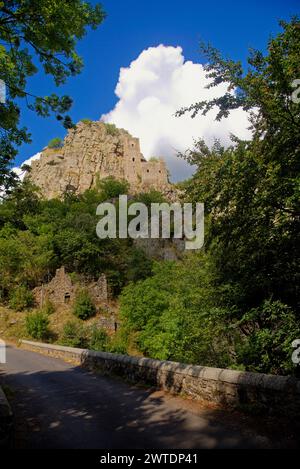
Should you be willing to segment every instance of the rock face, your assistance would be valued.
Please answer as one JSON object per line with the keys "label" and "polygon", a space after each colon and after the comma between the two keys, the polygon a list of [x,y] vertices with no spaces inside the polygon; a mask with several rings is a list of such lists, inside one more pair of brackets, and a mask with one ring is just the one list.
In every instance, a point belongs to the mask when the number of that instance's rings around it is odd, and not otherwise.
{"label": "rock face", "polygon": [[61,149],[45,149],[39,160],[32,162],[31,170],[27,177],[31,179],[33,183],[39,187],[43,197],[49,199],[62,196],[66,191],[71,190],[78,194],[95,186],[97,181],[110,176],[128,181],[130,185],[130,192],[145,191],[151,188],[165,192],[171,187],[168,181],[168,172],[164,160],[147,161],[141,154],[139,140],[133,137],[126,131],[101,122],[80,122],[75,129],[70,130]]}

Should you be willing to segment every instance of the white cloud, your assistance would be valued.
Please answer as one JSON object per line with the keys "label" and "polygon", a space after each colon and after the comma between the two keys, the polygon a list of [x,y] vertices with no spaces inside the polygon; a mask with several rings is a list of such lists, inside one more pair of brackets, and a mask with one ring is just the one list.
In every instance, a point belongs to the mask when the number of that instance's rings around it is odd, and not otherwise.
{"label": "white cloud", "polygon": [[251,135],[248,129],[249,124],[246,113],[241,110],[234,110],[229,117],[217,123],[214,119],[217,111],[212,111],[206,116],[198,116],[192,120],[188,114],[180,118],[175,118],[175,112],[181,108],[205,99],[210,99],[224,94],[227,86],[223,84],[215,88],[208,89],[204,88],[208,83],[204,69],[201,64],[185,61],[181,47],[175,47],[160,45],[143,51],[136,60],[132,62],[128,68],[121,68],[119,79],[115,92],[119,99],[114,109],[107,114],[102,116],[102,120],[113,123],[118,127],[124,128],[135,136],[140,138],[142,151],[147,159],[152,156],[162,156],[166,159],[173,180],[183,179],[191,174],[191,168],[182,160],[176,157],[177,151],[183,151],[193,146],[193,140],[202,137],[210,144],[218,137],[225,146],[231,141],[229,137],[232,132],[240,138],[247,138]]}
{"label": "white cloud", "polygon": [[[32,161],[37,160],[40,158],[41,154],[41,152],[39,152],[23,162],[21,165],[21,167],[16,167],[12,168],[12,170],[18,177],[22,182],[25,176],[26,172],[27,171],[25,171],[21,169],[23,165],[26,165],[31,166]],[[5,191],[3,187],[4,186],[0,186],[0,199],[5,195]]]}

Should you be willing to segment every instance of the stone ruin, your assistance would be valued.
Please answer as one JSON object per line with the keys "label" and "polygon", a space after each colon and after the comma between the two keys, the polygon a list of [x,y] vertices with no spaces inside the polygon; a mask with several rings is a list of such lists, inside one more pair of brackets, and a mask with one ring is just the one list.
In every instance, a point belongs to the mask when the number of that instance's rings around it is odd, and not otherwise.
{"label": "stone ruin", "polygon": [[96,305],[102,304],[108,301],[108,289],[106,276],[102,273],[97,281],[83,285],[74,283],[71,278],[66,272],[64,266],[59,269],[57,269],[55,277],[47,284],[35,288],[33,292],[36,303],[41,307],[45,304],[45,301],[49,300],[56,307],[73,303],[79,288],[84,287],[89,292],[91,297]]}
{"label": "stone ruin", "polygon": [[47,148],[43,150],[39,159],[32,162],[30,171],[26,175],[40,190],[41,195],[46,199],[57,198],[62,198],[66,191],[71,190],[77,194],[81,193],[96,186],[99,180],[109,177],[113,177],[119,180],[126,180],[130,185],[130,192],[133,193],[146,191],[152,188],[163,192],[171,190],[172,186],[168,180],[168,171],[164,160],[158,159],[147,161],[141,153],[139,139],[133,137],[126,131],[122,129],[116,129],[112,135],[107,125],[102,122],[80,122],[75,129],[69,130],[61,148]]}

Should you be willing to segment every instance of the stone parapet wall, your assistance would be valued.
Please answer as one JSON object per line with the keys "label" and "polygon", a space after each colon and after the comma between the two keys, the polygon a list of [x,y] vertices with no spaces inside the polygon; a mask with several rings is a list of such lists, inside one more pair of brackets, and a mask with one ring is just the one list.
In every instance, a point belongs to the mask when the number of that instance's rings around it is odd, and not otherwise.
{"label": "stone parapet wall", "polygon": [[295,417],[300,415],[300,381],[292,377],[287,377],[198,366],[188,365],[179,363],[113,354],[38,343],[26,341],[21,341],[22,347],[58,358],[61,358],[94,371],[120,376],[133,383],[146,383],[175,394],[182,394],[198,400],[204,400],[223,405],[236,407],[245,406],[254,406],[273,414],[278,413]]}

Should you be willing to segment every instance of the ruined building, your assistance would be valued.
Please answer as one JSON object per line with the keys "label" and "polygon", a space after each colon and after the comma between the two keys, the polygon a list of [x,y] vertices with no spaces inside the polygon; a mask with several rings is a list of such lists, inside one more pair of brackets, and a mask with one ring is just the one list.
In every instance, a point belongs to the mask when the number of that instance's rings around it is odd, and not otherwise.
{"label": "ruined building", "polygon": [[147,161],[141,153],[139,140],[133,137],[126,131],[105,123],[88,121],[79,123],[75,128],[70,130],[61,147],[54,149],[46,148],[42,153],[40,159],[32,162],[31,170],[27,175],[40,189],[42,195],[48,199],[60,197],[69,189],[79,194],[95,186],[97,181],[110,176],[130,182],[130,189],[131,193],[145,191],[151,188],[162,191],[168,190],[170,186],[168,179],[168,173],[164,160]]}
{"label": "ruined building", "polygon": [[[49,300],[56,307],[74,302],[78,288],[79,289],[84,285],[78,285],[72,281],[71,277],[65,272],[65,268],[61,267],[60,269],[57,269],[55,277],[48,283],[34,289],[33,292],[36,303],[41,307],[45,304],[45,301]],[[98,281],[90,283],[84,286],[87,289],[96,305],[102,304],[108,301],[108,289],[106,276],[103,274],[99,277]]]}

